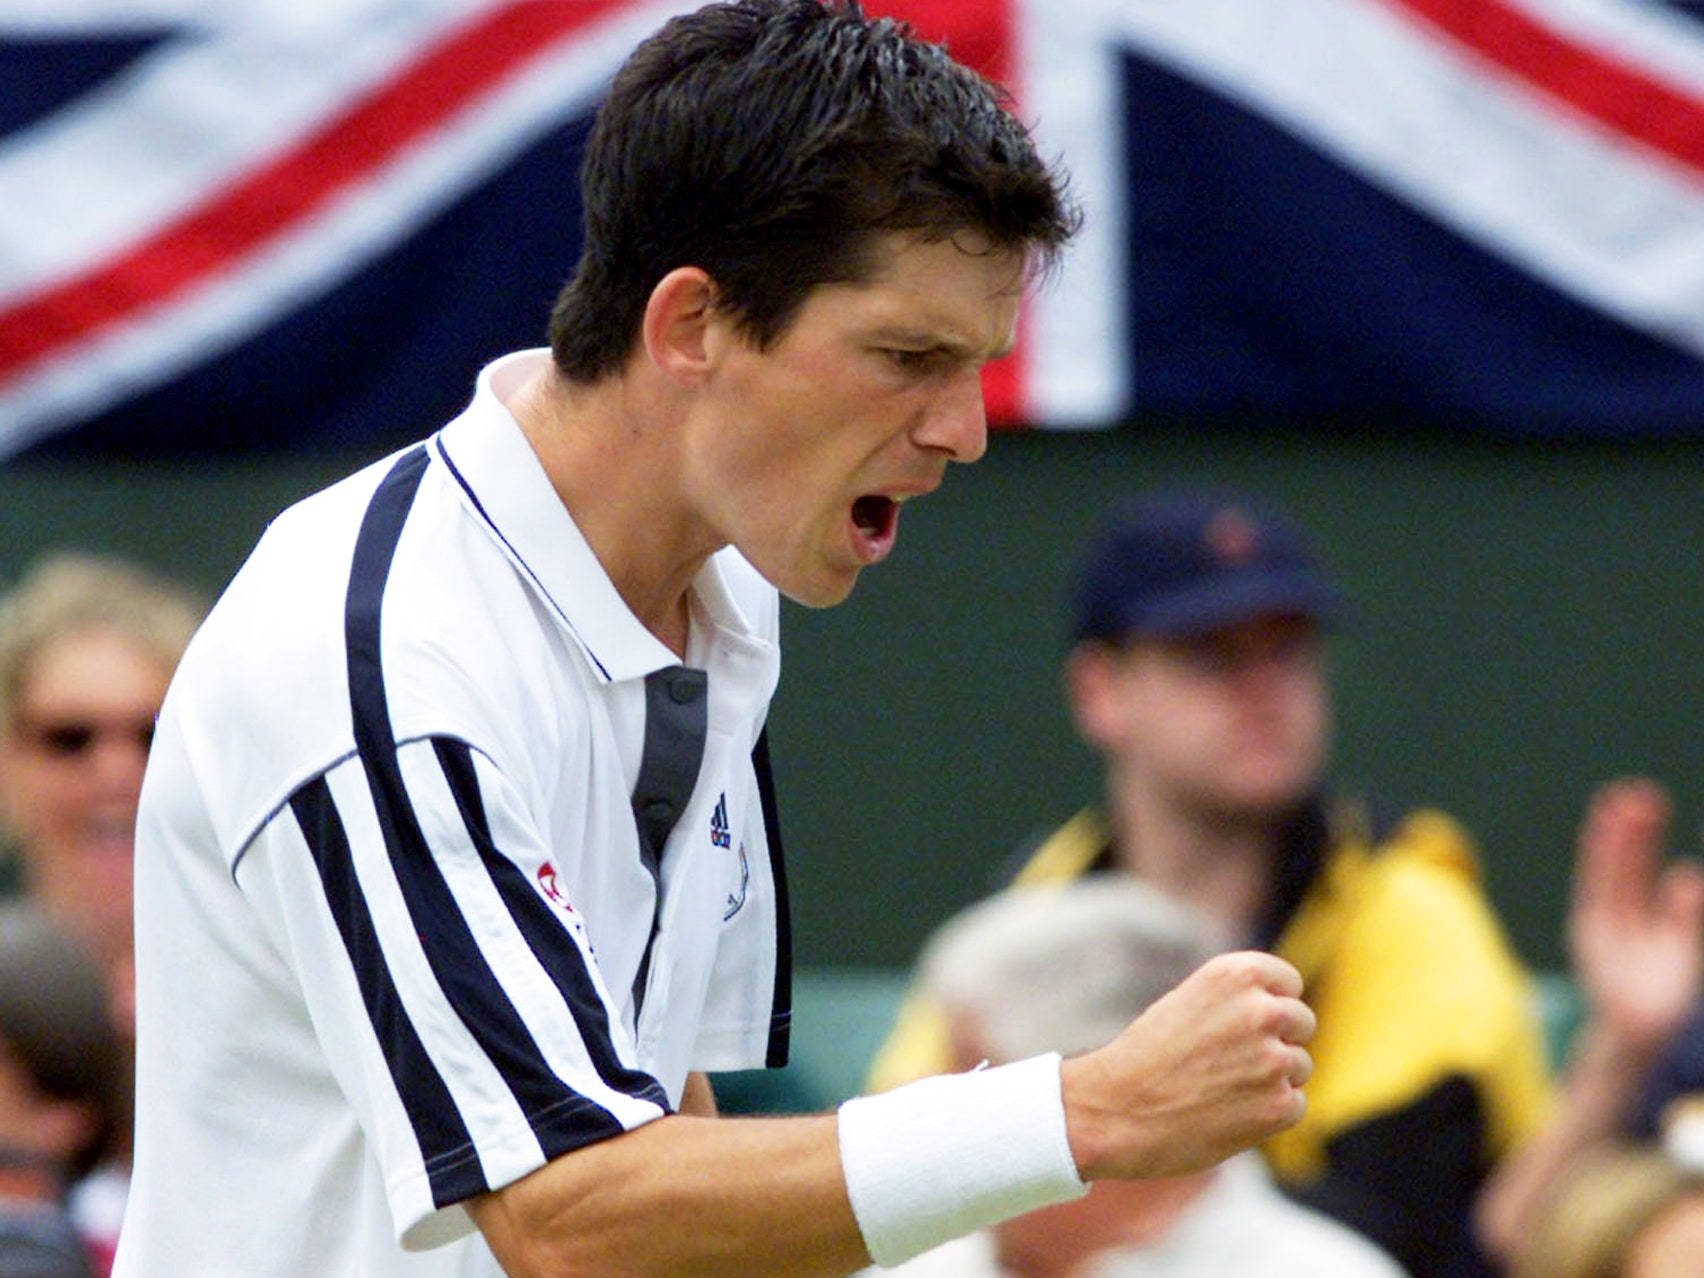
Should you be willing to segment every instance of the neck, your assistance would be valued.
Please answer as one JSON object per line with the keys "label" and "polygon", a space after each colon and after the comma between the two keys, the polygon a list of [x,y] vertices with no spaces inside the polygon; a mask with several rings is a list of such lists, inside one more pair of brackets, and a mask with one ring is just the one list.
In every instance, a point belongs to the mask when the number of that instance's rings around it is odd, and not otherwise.
{"label": "neck", "polygon": [[569,384],[549,366],[505,399],[556,492],[634,616],[678,656],[684,657],[689,623],[688,591],[694,578],[719,544],[693,512],[681,489],[677,441],[666,396],[630,374],[613,375],[589,386]]}
{"label": "neck", "polygon": [[1252,936],[1267,898],[1280,818],[1240,816],[1177,802],[1135,779],[1109,785],[1109,818],[1117,860],[1133,876],[1198,909],[1224,927],[1233,939]]}

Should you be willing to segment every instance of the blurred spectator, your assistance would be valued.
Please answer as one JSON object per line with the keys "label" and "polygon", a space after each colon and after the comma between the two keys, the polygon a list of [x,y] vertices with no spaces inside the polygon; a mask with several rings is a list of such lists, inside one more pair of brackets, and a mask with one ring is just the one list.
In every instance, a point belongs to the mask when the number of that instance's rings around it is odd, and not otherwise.
{"label": "blurred spectator", "polygon": [[[1034,847],[1014,879],[1025,885],[1097,874],[1128,874],[1200,909],[1240,944],[1271,949],[1300,969],[1319,1022],[1307,1116],[1262,1151],[1286,1190],[1374,1238],[1418,1278],[1460,1278],[1492,1272],[1475,1241],[1471,1215],[1478,1186],[1500,1157],[1541,1125],[1551,1103],[1542,1032],[1529,983],[1482,891],[1470,837],[1444,813],[1421,809],[1391,824],[1374,822],[1363,805],[1324,786],[1331,702],[1322,634],[1344,611],[1339,593],[1288,521],[1233,491],[1192,489],[1139,499],[1118,508],[1089,547],[1076,589],[1065,681],[1076,728],[1105,760],[1105,797]],[[946,1067],[946,1026],[927,998],[911,998],[874,1066],[870,1085],[880,1088]]]}
{"label": "blurred spectator", "polygon": [[1542,1211],[1538,1213],[1510,1278],[1695,1278],[1704,1271],[1704,1177],[1686,1170],[1655,1148],[1610,1143],[1599,1147],[1570,1166]]}
{"label": "blurred spectator", "polygon": [[0,906],[0,1278],[82,1278],[92,1272],[104,1273],[111,1260],[110,1245],[82,1238],[69,1211],[68,1192],[122,1144],[128,1116],[125,1048],[109,1017],[104,981],[87,953],[44,914],[25,904]]}
{"label": "blurred spectator", "polygon": [[[134,1025],[132,856],[136,807],[153,726],[169,681],[201,613],[191,595],[124,562],[61,554],[39,562],[0,604],[0,823],[24,893],[95,959],[103,978],[111,1018],[125,1045],[124,1089],[128,1092]],[[103,1144],[103,1165],[80,1178],[73,1190],[72,1211],[80,1231],[104,1250],[115,1245],[128,1183],[130,1124],[126,1118]]]}
{"label": "blurred spectator", "polygon": [[[1532,1274],[1550,1272],[1536,1265],[1537,1240],[1554,1229],[1558,1188],[1588,1175],[1624,1135],[1666,1146],[1677,1165],[1704,1171],[1697,1103],[1687,1099],[1704,1093],[1704,1018],[1699,1017],[1701,980],[1704,976],[1704,870],[1692,863],[1663,864],[1671,804],[1663,788],[1647,778],[1625,778],[1606,784],[1595,794],[1581,825],[1568,927],[1571,972],[1586,1004],[1586,1019],[1574,1037],[1560,1104],[1548,1125],[1495,1173],[1480,1203],[1480,1227],[1488,1245]],[[1602,1173],[1602,1184],[1631,1184],[1655,1174],[1648,1159],[1623,1172]],[[1704,1274],[1704,1250],[1687,1272]]]}
{"label": "blurred spectator", "polygon": [[16,857],[26,891],[95,955],[109,979],[117,1019],[126,1029],[132,1014],[132,857],[136,803],[153,727],[167,684],[200,615],[199,605],[184,592],[123,562],[63,554],[39,562],[0,604],[0,824]]}
{"label": "blurred spectator", "polygon": [[[944,1012],[954,1070],[1003,1063],[1050,1051],[1074,1055],[1100,1046],[1222,948],[1206,919],[1139,883],[1112,878],[1004,893],[950,920],[930,941],[920,967],[919,988]],[[1359,1235],[1282,1197],[1272,1185],[1258,1156],[1247,1153],[1204,1173],[1168,1179],[1096,1182],[1083,1198],[1016,1218],[937,1249],[891,1271],[909,1278],[1074,1278],[1087,1275],[1147,1278],[1401,1278],[1398,1266]]]}

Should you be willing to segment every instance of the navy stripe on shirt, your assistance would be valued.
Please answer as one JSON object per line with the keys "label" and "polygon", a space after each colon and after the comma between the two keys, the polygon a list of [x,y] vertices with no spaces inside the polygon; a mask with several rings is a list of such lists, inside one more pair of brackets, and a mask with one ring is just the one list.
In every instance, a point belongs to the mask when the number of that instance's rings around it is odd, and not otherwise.
{"label": "navy stripe on shirt", "polygon": [[775,897],[775,968],[770,1025],[765,1064],[769,1068],[782,1068],[788,1063],[790,1043],[792,982],[792,956],[790,906],[778,807],[770,758],[766,725],[761,731],[751,757],[758,785]]}
{"label": "navy stripe on shirt", "polygon": [[289,804],[317,867],[330,911],[344,940],[367,1012],[419,1145],[436,1206],[462,1200],[488,1188],[469,1133],[442,1078],[409,1019],[383,955],[376,927],[356,876],[347,835],[323,775],[307,782],[290,797]]}
{"label": "navy stripe on shirt", "polygon": [[[497,1070],[529,1120],[549,1126],[573,1114],[584,1142],[622,1130],[618,1121],[593,1102],[573,1091],[549,1066],[527,1026],[488,963],[424,837],[401,774],[389,713],[381,651],[381,621],[385,588],[394,554],[430,456],[422,444],[401,457],[374,493],[357,537],[346,603],[345,624],[354,736],[392,869],[432,971],[451,1006]],[[434,1201],[440,1207],[467,1197],[465,1192],[432,1182]],[[411,1079],[391,1065],[399,1090],[405,1090]]]}
{"label": "navy stripe on shirt", "polygon": [[[573,1015],[582,1041],[601,1080],[612,1089],[668,1107],[666,1091],[653,1076],[623,1064],[614,1048],[608,1009],[598,993],[579,947],[564,943],[563,926],[515,863],[497,849],[484,808],[471,749],[463,740],[434,737],[431,742],[475,848],[528,946],[552,980]],[[575,1137],[569,1148],[585,1143],[584,1137]]]}

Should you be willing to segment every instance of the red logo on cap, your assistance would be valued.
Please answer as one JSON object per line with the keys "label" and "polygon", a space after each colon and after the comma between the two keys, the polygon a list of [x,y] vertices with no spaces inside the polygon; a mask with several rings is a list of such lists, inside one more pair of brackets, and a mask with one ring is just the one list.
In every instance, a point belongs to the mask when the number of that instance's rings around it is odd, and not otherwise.
{"label": "red logo on cap", "polygon": [[1203,538],[1206,546],[1214,557],[1227,566],[1240,566],[1254,558],[1257,548],[1257,531],[1253,522],[1242,511],[1232,508],[1218,513],[1205,528]]}

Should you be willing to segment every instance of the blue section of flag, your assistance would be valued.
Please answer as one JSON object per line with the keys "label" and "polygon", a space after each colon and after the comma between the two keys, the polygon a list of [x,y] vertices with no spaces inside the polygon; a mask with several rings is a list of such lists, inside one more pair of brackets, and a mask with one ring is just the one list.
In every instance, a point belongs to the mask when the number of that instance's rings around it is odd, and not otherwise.
{"label": "blue section of flag", "polygon": [[1256,427],[1322,414],[1363,424],[1386,416],[1515,435],[1592,434],[1697,437],[1704,422],[1704,362],[1585,306],[1420,214],[1266,120],[1131,50],[1124,57],[1131,279],[1127,295],[1137,412],[1225,417]]}
{"label": "blue section of flag", "polygon": [[123,70],[175,34],[172,29],[157,28],[102,36],[71,36],[10,34],[0,42],[0,138],[51,115]]}

